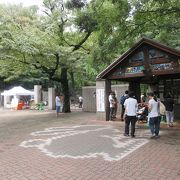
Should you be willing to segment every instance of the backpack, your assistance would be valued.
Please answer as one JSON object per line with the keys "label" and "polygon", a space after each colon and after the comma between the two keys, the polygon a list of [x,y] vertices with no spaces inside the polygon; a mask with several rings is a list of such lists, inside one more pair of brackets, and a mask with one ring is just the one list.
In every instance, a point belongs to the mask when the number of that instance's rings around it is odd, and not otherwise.
{"label": "backpack", "polygon": [[163,103],[161,102],[159,102],[159,107],[160,115],[165,115],[166,113],[166,109]]}
{"label": "backpack", "polygon": [[120,104],[124,105],[124,103],[127,97],[124,95],[122,96],[121,96],[120,100]]}

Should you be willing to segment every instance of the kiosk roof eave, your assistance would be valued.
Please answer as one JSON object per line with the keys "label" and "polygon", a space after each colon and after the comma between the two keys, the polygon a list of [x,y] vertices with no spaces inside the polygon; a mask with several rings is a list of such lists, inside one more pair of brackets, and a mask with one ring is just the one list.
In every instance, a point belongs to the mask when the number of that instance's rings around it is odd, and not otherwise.
{"label": "kiosk roof eave", "polygon": [[168,53],[170,53],[170,54],[180,58],[180,51],[176,49],[174,49],[165,45],[150,39],[146,38],[143,38],[139,41],[133,46],[120,57],[117,59],[106,68],[100,73],[98,74],[96,78],[97,80],[100,79],[105,79],[107,78],[109,73],[111,73],[111,71],[123,61],[131,54],[134,52],[144,44],[149,45],[156,48]]}

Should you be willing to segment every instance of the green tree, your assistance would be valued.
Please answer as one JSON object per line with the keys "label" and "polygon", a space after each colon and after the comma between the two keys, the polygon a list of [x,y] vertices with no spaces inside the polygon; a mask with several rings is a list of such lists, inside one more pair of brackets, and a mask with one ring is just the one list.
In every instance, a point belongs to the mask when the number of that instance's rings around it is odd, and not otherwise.
{"label": "green tree", "polygon": [[134,23],[140,26],[141,26],[141,30],[137,36],[137,37],[146,36],[150,38],[155,39],[161,42],[171,46],[175,48],[179,48],[180,36],[180,1],[176,0],[143,0],[139,1],[136,0],[132,1],[133,11],[133,15]]}
{"label": "green tree", "polygon": [[90,85],[94,84],[96,75],[131,46],[137,39],[143,36],[149,37],[160,41],[176,48],[179,48],[179,13],[180,6],[179,1],[175,0],[166,1],[158,0],[103,0],[93,0],[89,1],[81,0],[68,0],[65,4],[63,0],[44,0],[45,14],[38,14],[37,7],[25,8],[21,6],[1,6],[0,17],[1,26],[0,27],[0,57],[1,61],[0,66],[0,77],[8,81],[18,79],[22,76],[34,82],[60,83],[65,97],[65,112],[70,112],[69,97],[69,83],[73,89],[85,85]]}
{"label": "green tree", "polygon": [[[32,14],[32,8],[28,9],[21,7],[2,7],[2,25],[3,23],[1,34],[1,60],[3,60],[1,64],[2,71],[1,72],[2,76],[8,77],[5,79],[8,80],[16,79],[20,76],[33,74],[41,74],[45,79],[47,78],[52,81],[60,82],[62,87],[63,94],[65,95],[65,100],[64,111],[69,113],[70,109],[69,98],[68,70],[71,74],[73,73],[72,69],[78,67],[78,62],[80,65],[80,60],[82,59],[81,54],[82,54],[79,50],[88,37],[86,32],[82,32],[82,34],[78,36],[78,32],[71,33],[67,31],[67,28],[71,26],[71,24],[68,20],[67,13],[65,9],[63,4],[58,1],[45,1],[46,11],[47,16],[38,16],[36,11],[34,10]],[[9,18],[13,14],[14,18]],[[68,40],[71,44],[67,44]],[[6,15],[8,11],[9,16]],[[76,36],[75,38],[72,36]]]}

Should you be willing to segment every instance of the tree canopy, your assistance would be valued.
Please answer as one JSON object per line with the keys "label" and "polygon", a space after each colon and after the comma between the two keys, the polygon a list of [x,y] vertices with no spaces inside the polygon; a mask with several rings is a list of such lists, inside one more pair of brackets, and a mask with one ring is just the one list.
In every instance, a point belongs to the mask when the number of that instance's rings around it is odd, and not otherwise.
{"label": "tree canopy", "polygon": [[8,84],[15,83],[43,84],[45,86],[53,86],[60,84],[62,91],[65,96],[65,113],[70,111],[69,99],[70,91],[74,92],[76,88],[79,88],[85,85],[94,85],[97,74],[129,48],[138,39],[145,36],[167,44],[175,48],[179,48],[180,37],[179,25],[180,27],[180,2],[177,0],[101,0],[93,0],[89,1],[83,0],[70,0],[66,1],[60,0],[44,0],[44,12],[39,14],[38,7],[34,6],[28,7],[24,7],[21,5],[0,5],[0,75],[0,80]]}

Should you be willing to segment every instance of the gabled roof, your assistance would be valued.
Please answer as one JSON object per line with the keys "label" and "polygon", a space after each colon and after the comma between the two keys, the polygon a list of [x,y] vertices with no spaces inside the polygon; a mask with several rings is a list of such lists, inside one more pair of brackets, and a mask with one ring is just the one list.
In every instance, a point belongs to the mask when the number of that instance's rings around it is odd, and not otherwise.
{"label": "gabled roof", "polygon": [[137,42],[134,46],[127,51],[119,58],[112,63],[98,75],[97,75],[96,79],[102,79],[113,69],[117,66],[125,59],[131,54],[137,50],[141,45],[145,44],[150,45],[163,51],[179,57],[180,57],[180,51],[176,49],[171,48],[165,45],[150,39],[146,38],[142,38],[141,40]]}

